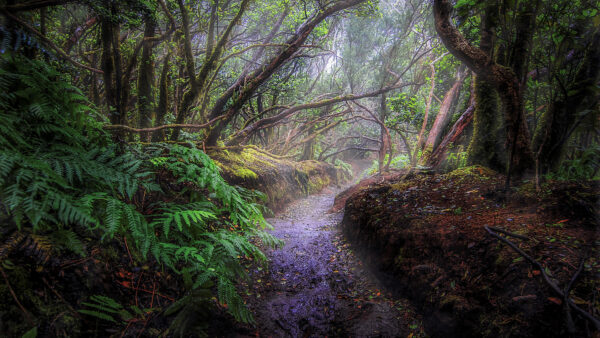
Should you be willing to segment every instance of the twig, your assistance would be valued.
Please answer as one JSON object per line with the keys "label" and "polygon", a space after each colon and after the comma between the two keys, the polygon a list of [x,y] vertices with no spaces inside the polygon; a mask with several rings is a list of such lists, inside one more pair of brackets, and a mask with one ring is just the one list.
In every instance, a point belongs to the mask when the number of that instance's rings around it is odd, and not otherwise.
{"label": "twig", "polygon": [[144,272],[142,271],[138,280],[137,287],[136,285],[135,292],[135,298],[136,306],[140,306],[138,304],[138,294],[139,288],[143,275]]}
{"label": "twig", "polygon": [[31,317],[31,314],[25,309],[18,299],[14,291],[11,286],[7,277],[3,269],[0,266],[0,272],[4,278],[8,288],[15,301],[21,310],[24,313],[26,321],[32,326],[36,325]]}
{"label": "twig", "polygon": [[148,322],[152,316],[152,314],[150,314],[146,319],[144,322],[144,324],[142,328],[139,333],[138,332],[137,338],[141,337],[148,323]]}
{"label": "twig", "polygon": [[153,281],[153,287],[151,300],[150,307],[152,310],[154,301],[156,288],[156,283],[157,282]]}
{"label": "twig", "polygon": [[130,261],[130,265],[134,266],[133,265],[133,262],[131,254],[128,246],[128,243],[126,237],[127,236],[123,236],[124,241],[126,248]]}
{"label": "twig", "polygon": [[564,307],[566,317],[567,327],[569,333],[575,333],[576,331],[573,319],[571,313],[570,308],[567,304],[569,295],[577,279],[582,271],[583,271],[584,263],[587,257],[583,256],[581,260],[580,264],[577,270],[571,279],[564,291],[564,296],[563,300],[565,303],[565,309]]}
{"label": "twig", "polygon": [[79,317],[79,313],[60,295],[49,283],[44,276],[42,279],[46,286],[63,302],[76,317]]}
{"label": "twig", "polygon": [[505,234],[505,235],[521,239],[527,241],[529,240],[529,238],[525,236],[520,235],[495,227],[489,226],[489,229],[493,230],[493,231]]}
{"label": "twig", "polygon": [[487,232],[494,237],[498,238],[526,259],[533,265],[539,269],[546,282],[551,288],[553,290],[564,299],[566,299],[566,304],[574,309],[591,322],[596,326],[596,330],[600,330],[600,320],[594,317],[593,315],[577,306],[570,298],[566,297],[562,290],[553,282],[545,272],[544,267],[530,256],[523,251],[511,241],[499,235],[493,231],[486,225],[484,227]]}

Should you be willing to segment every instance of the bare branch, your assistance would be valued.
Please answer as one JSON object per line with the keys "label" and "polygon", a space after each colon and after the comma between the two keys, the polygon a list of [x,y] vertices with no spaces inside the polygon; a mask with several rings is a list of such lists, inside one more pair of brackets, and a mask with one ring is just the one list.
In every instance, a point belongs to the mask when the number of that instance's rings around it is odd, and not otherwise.
{"label": "bare branch", "polygon": [[80,63],[72,58],[65,52],[59,47],[47,38],[37,30],[27,23],[6,10],[2,8],[1,12],[5,15],[11,19],[16,22],[24,28],[35,35],[44,43],[56,51],[60,56],[74,65],[81,68],[91,71],[95,73],[103,74],[103,71]]}
{"label": "bare branch", "polygon": [[128,132],[138,133],[147,132],[151,132],[160,130],[165,129],[180,129],[184,128],[193,129],[204,129],[209,127],[215,122],[219,120],[224,117],[219,117],[203,124],[175,124],[165,125],[148,128],[135,128],[124,125],[107,125],[103,126],[103,129],[108,130],[120,130]]}

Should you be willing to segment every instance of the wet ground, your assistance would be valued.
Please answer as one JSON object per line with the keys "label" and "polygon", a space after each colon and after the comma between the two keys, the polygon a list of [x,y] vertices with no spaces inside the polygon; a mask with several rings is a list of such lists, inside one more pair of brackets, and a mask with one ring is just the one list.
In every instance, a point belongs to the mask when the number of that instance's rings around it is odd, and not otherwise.
{"label": "wet ground", "polygon": [[343,239],[338,226],[342,218],[342,213],[327,213],[333,204],[334,197],[339,190],[327,189],[321,193],[297,200],[269,221],[274,227],[272,234],[286,242],[282,248],[267,251],[270,262],[268,271],[255,270],[251,279],[253,284],[247,286],[246,301],[254,314],[257,324],[256,334],[261,336],[286,337],[349,336],[372,337],[414,337],[423,335],[421,321],[406,300],[391,299],[390,294],[384,291],[373,276],[354,255],[350,247]]}

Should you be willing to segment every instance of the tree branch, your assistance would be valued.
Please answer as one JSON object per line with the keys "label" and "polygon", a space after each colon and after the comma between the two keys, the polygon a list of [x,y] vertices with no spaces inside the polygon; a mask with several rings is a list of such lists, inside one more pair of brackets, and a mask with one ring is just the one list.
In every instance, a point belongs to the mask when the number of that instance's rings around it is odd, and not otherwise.
{"label": "tree branch", "polygon": [[31,33],[35,35],[44,43],[53,49],[63,58],[67,61],[78,67],[91,71],[95,73],[103,74],[103,71],[80,63],[73,59],[68,55],[59,47],[55,44],[34,28],[24,21],[15,16],[11,13],[4,9],[0,11],[5,15],[11,19],[16,22]]}
{"label": "tree branch", "polygon": [[165,129],[180,129],[184,128],[193,129],[204,129],[209,127],[215,122],[219,120],[224,117],[219,117],[203,124],[175,124],[165,125],[148,128],[135,128],[124,125],[107,125],[103,126],[103,129],[111,131],[112,130],[120,130],[134,133],[151,132],[160,130]]}

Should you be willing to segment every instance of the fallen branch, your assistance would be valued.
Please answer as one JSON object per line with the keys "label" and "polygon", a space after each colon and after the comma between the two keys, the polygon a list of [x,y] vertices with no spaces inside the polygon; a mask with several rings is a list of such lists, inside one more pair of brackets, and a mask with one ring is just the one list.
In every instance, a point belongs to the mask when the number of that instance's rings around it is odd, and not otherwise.
{"label": "fallen branch", "polygon": [[[575,282],[583,270],[585,259],[586,261],[586,256],[582,257],[582,258],[578,269],[571,279],[564,291],[564,296],[563,300],[566,304],[568,302],[568,298],[573,286],[574,286]],[[569,306],[565,306],[565,313],[567,324],[567,328],[570,333],[575,333],[576,331]]]}
{"label": "fallen branch", "polygon": [[502,233],[508,236],[521,239],[527,241],[529,240],[529,238],[525,236],[519,235],[496,227],[488,226],[488,228],[496,232]]}
{"label": "fallen branch", "polygon": [[502,241],[530,262],[531,264],[539,269],[544,279],[554,292],[561,296],[561,298],[565,300],[565,305],[569,306],[575,310],[579,313],[585,318],[595,325],[596,329],[600,331],[600,320],[594,317],[593,315],[577,306],[558,286],[556,283],[554,283],[546,273],[544,267],[538,262],[519,248],[519,247],[509,240],[499,235],[491,229],[487,225],[483,227],[489,234],[498,239]]}

